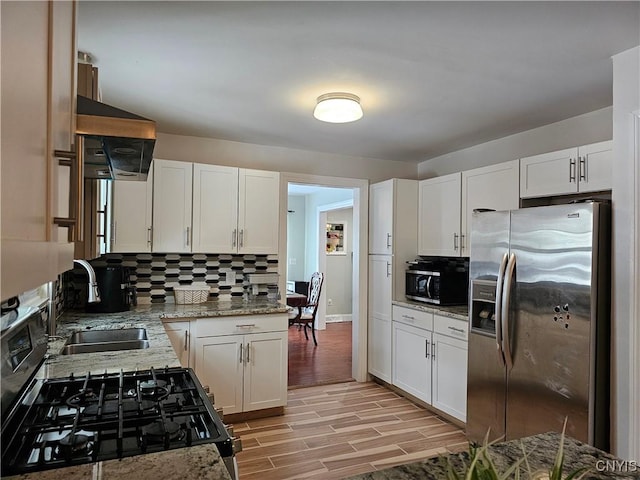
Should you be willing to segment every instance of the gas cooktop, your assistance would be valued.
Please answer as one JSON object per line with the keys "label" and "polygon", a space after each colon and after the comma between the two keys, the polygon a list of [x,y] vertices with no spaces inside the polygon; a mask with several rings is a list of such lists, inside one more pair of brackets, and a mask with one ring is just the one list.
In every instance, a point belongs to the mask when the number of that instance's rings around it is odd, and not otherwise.
{"label": "gas cooktop", "polygon": [[216,443],[222,457],[231,457],[233,453],[233,441],[192,370],[187,368],[164,368],[115,373],[91,374],[44,380],[27,392],[18,406],[3,423],[1,476],[10,475],[113,459],[207,443]]}

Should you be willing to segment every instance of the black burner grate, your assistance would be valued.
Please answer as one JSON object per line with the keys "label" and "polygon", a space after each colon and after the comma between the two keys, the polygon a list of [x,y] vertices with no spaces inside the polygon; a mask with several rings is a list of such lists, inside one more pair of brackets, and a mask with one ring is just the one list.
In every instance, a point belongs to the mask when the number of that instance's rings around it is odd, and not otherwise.
{"label": "black burner grate", "polygon": [[215,443],[223,457],[232,455],[232,442],[224,426],[192,370],[178,367],[116,373],[90,374],[80,377],[71,376],[43,381],[34,401],[21,407],[2,427],[2,476],[119,458],[206,443]]}

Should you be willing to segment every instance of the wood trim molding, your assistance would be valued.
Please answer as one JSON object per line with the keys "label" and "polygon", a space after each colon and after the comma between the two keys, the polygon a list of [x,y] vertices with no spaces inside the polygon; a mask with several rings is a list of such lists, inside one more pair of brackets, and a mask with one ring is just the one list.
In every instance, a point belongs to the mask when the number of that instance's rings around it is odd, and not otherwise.
{"label": "wood trim molding", "polygon": [[631,307],[630,311],[635,312],[629,323],[629,350],[630,354],[629,363],[629,381],[633,383],[629,387],[629,396],[630,414],[629,422],[630,428],[628,441],[630,454],[635,455],[635,460],[640,461],[640,324],[640,237],[638,233],[640,229],[640,168],[637,167],[640,163],[640,110],[632,112],[633,118],[633,153],[635,202],[634,207],[634,230],[635,234],[634,251],[634,271],[632,290],[636,294],[630,296]]}

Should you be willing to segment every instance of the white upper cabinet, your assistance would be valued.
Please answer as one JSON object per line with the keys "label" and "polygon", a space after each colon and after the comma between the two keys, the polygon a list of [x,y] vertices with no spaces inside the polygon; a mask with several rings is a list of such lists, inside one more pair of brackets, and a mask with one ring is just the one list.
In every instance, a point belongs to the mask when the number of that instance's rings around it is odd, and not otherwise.
{"label": "white upper cabinet", "polygon": [[578,178],[578,184],[579,192],[592,192],[612,189],[612,172],[613,156],[612,141],[605,141],[579,147],[578,152],[579,159]]}
{"label": "white upper cabinet", "polygon": [[239,253],[266,254],[278,254],[279,223],[279,196],[280,176],[278,172],[246,169],[239,169],[238,184],[238,237],[237,244]]}
{"label": "white upper cabinet", "polygon": [[521,198],[539,197],[598,191],[611,189],[612,141],[606,141],[593,144],[528,157],[520,159],[520,194]]}
{"label": "white upper cabinet", "polygon": [[[147,181],[116,181],[112,182],[113,207],[111,237],[111,253],[134,253],[151,252],[152,230],[153,173],[150,171]],[[153,161],[150,169],[153,170]]]}
{"label": "white upper cabinet", "polygon": [[[68,215],[65,207],[68,201],[69,183],[65,178],[59,182],[59,175],[68,175],[68,169],[58,168],[58,157],[53,153],[56,149],[72,151],[75,129],[75,40],[76,2],[0,2],[2,68],[1,72],[2,124],[0,145],[2,206],[1,217],[1,301],[56,278],[57,274],[73,267],[73,244],[68,241],[66,229],[59,231],[53,217]],[[70,162],[78,162],[75,156]]]}
{"label": "white upper cabinet", "polygon": [[478,209],[503,210],[517,209],[519,205],[519,160],[515,160],[462,172],[462,202],[461,235],[460,240],[462,256],[470,256],[471,219],[474,210]]}
{"label": "white upper cabinet", "polygon": [[193,251],[203,253],[236,253],[238,206],[238,168],[195,163],[194,167],[193,192]]}
{"label": "white upper cabinet", "polygon": [[417,181],[406,179],[390,179],[370,186],[369,225],[369,254],[378,254],[397,255],[404,269],[403,261],[415,258],[417,251]]}
{"label": "white upper cabinet", "polygon": [[279,230],[279,197],[280,177],[278,172],[255,170],[213,165],[154,159],[152,248],[154,252],[182,253],[186,252],[219,254],[229,253],[277,254]]}
{"label": "white upper cabinet", "polygon": [[393,248],[394,188],[394,181],[391,179],[370,186],[370,219],[369,254],[393,254]]}
{"label": "white upper cabinet", "polygon": [[419,181],[418,234],[418,254],[425,256],[461,256],[461,172]]}
{"label": "white upper cabinet", "polygon": [[165,253],[180,253],[191,252],[192,180],[193,163],[154,159],[153,184],[153,251]]}

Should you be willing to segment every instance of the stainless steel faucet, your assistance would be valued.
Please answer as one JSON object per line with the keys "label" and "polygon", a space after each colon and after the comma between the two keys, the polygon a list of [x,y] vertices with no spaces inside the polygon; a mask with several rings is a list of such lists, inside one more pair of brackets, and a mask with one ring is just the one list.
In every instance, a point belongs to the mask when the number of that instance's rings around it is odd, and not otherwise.
{"label": "stainless steel faucet", "polygon": [[96,303],[100,302],[100,297],[95,272],[92,266],[85,260],[74,260],[74,263],[76,263],[83,267],[87,271],[89,279],[88,290],[88,296],[87,303]]}

